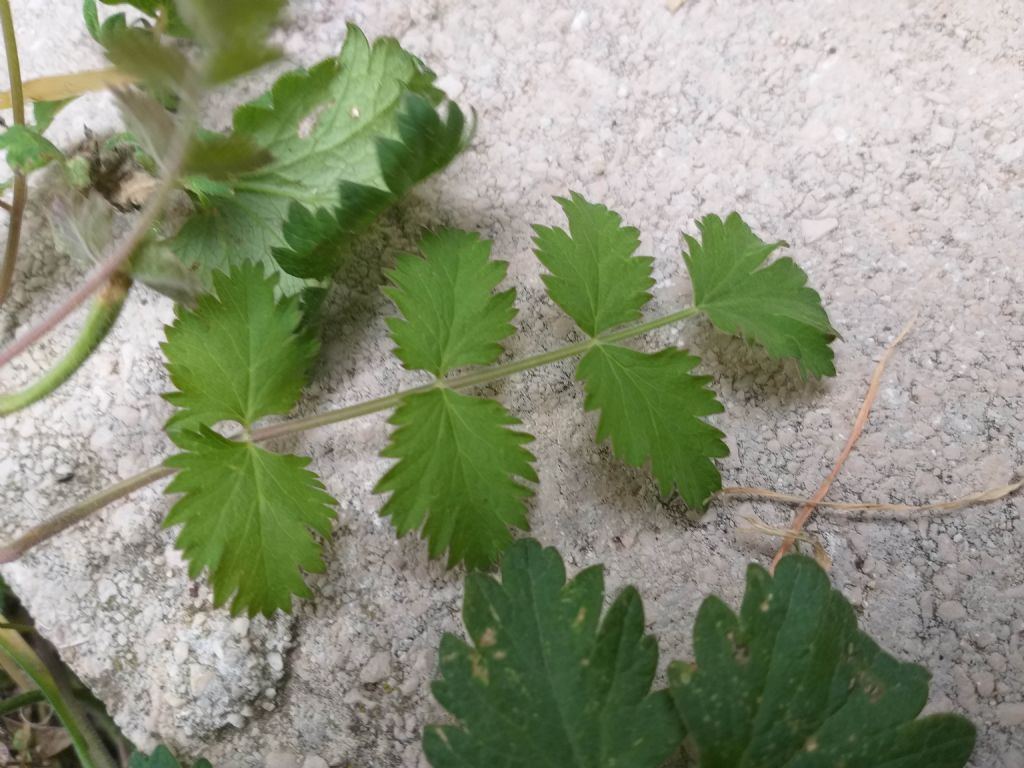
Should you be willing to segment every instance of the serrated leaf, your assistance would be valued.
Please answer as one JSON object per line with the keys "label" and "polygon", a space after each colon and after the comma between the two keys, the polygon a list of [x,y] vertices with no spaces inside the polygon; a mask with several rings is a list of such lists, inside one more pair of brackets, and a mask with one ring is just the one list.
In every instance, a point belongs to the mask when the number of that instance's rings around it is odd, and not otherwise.
{"label": "serrated leaf", "polygon": [[638,319],[644,306],[651,298],[649,291],[654,282],[651,276],[652,258],[633,255],[641,243],[636,228],[622,226],[621,216],[602,205],[590,203],[573,191],[570,199],[556,198],[568,217],[569,231],[535,225],[535,254],[550,273],[543,277],[549,296],[591,337],[608,329]]}
{"label": "serrated leaf", "polygon": [[171,381],[178,390],[164,396],[179,409],[166,427],[172,436],[200,424],[211,426],[221,420],[234,420],[248,427],[263,416],[286,413],[293,407],[305,382],[305,376],[318,350],[318,343],[300,330],[302,316],[297,297],[275,299],[276,276],[265,277],[259,265],[247,264],[235,268],[228,274],[214,273],[214,293],[201,295],[194,310],[179,306],[174,324],[166,329],[166,341],[162,344]]}
{"label": "serrated leaf", "polygon": [[442,387],[405,397],[389,421],[397,428],[382,456],[398,460],[375,486],[374,493],[391,493],[380,514],[391,517],[399,536],[422,527],[422,534],[429,542],[430,557],[439,557],[447,548],[449,567],[463,561],[468,567],[485,567],[493,563],[512,539],[508,527],[528,528],[524,500],[533,494],[520,480],[538,482],[532,464],[536,458],[523,446],[533,440],[531,435],[511,429],[520,423],[496,401],[466,396]]}
{"label": "serrated leaf", "polygon": [[974,747],[975,729],[966,719],[951,715],[934,715],[914,721],[928,700],[928,671],[917,665],[900,663],[857,629],[856,615],[844,597],[830,587],[824,571],[810,558],[795,555],[781,559],[773,577],[762,567],[752,564],[746,573],[746,590],[738,618],[723,602],[712,596],[701,605],[693,631],[696,665],[673,664],[669,671],[673,696],[702,768],[782,767],[789,768],[958,768],[966,764]]}
{"label": "serrated leaf", "polygon": [[208,568],[217,607],[230,601],[231,612],[270,615],[276,610],[290,611],[293,596],[312,597],[300,571],[318,573],[324,570],[320,546],[312,532],[329,537],[336,501],[325,492],[318,476],[306,469],[309,458],[271,453],[251,443],[230,441],[204,426],[197,432],[182,432],[175,440],[186,452],[170,457],[165,464],[179,471],[167,488],[167,494],[184,493],[167,515],[163,526],[183,525],[175,543],[188,561],[192,579]]}
{"label": "serrated leaf", "polygon": [[273,159],[270,152],[258,146],[246,137],[235,135],[228,136],[203,130],[195,138],[189,148],[183,172],[187,176],[202,175],[213,181],[225,181],[258,169],[268,164]]}
{"label": "serrated leaf", "polygon": [[[133,752],[129,758],[128,768],[182,768],[181,764],[173,755],[167,747],[162,744],[156,747],[150,755],[137,751]],[[212,768],[210,762],[201,758],[192,763],[192,768]]]}
{"label": "serrated leaf", "polygon": [[923,667],[895,660],[857,628],[855,613],[842,595],[831,588],[826,574],[812,559],[792,555],[780,561],[774,577],[758,565],[748,567],[746,591],[738,617],[716,597],[708,597],[700,608],[694,630],[695,665],[672,664],[669,671],[672,695],[701,768],[833,768],[961,768],[970,756],[975,738],[973,725],[955,715],[933,715],[914,721],[927,701],[929,675]]}
{"label": "serrated leaf", "polygon": [[[300,70],[281,76],[268,95],[237,109],[234,120],[234,131],[272,150],[276,161],[261,171],[257,180],[273,187],[279,194],[315,208],[335,206],[339,184],[345,180],[383,188],[383,175],[377,155],[377,140],[400,138],[396,119],[404,97],[411,93],[425,98],[433,105],[441,102],[441,93],[433,86],[433,74],[414,56],[405,51],[394,38],[379,38],[372,45],[357,27],[349,25],[346,39],[338,58],[319,64],[308,74]],[[311,125],[303,127],[303,122],[312,116]]]}
{"label": "serrated leaf", "polygon": [[134,254],[131,261],[131,276],[135,280],[181,304],[192,305],[203,292],[203,287],[198,277],[161,243],[148,240]]}
{"label": "serrated leaf", "polygon": [[794,358],[799,365],[802,375],[835,376],[834,357],[830,344],[837,336],[822,305],[820,295],[807,285],[807,274],[791,259],[785,256],[764,267],[765,260],[785,242],[766,243],[756,236],[738,214],[732,213],[723,221],[713,214],[698,221],[702,242],[685,235],[689,251],[683,255],[693,286],[694,302],[720,330],[757,342],[774,358]]}
{"label": "serrated leaf", "polygon": [[463,615],[471,643],[446,633],[439,654],[440,676],[431,687],[436,698],[460,723],[426,727],[423,748],[433,768],[494,765],[515,768],[657,768],[675,749],[683,736],[666,690],[650,691],[659,656],[655,638],[645,633],[642,601],[632,587],[622,591],[602,618],[603,577],[600,565],[583,570],[567,583],[563,561],[554,549],[543,549],[532,539],[514,543],[502,557],[502,581],[476,573],[467,575]]}
{"label": "serrated leaf", "polygon": [[385,273],[392,285],[383,291],[395,304],[404,317],[388,319],[396,355],[408,369],[421,369],[442,377],[455,368],[471,365],[485,365],[495,362],[502,352],[502,341],[515,331],[511,321],[516,315],[514,289],[491,295],[507,273],[507,262],[490,260],[491,243],[473,233],[454,230],[444,230],[425,236],[419,245],[423,256],[399,254],[395,268]]}
{"label": "serrated leaf", "polygon": [[7,163],[12,170],[26,174],[44,167],[50,163],[64,159],[63,153],[32,126],[12,125],[0,134],[0,150],[5,150]]}
{"label": "serrated leaf", "polygon": [[98,43],[100,39],[101,27],[98,13],[97,0],[83,0],[83,18],[87,31]]}
{"label": "serrated leaf", "polygon": [[258,170],[238,175],[232,182],[232,194],[214,198],[190,218],[169,244],[186,262],[209,269],[224,268],[240,259],[259,261],[274,269],[283,268],[290,276],[282,278],[282,289],[291,294],[331,275],[352,238],[415,183],[447,164],[463,146],[465,120],[453,103],[443,121],[437,111],[443,96],[433,85],[433,75],[391,38],[379,39],[371,46],[359,30],[351,26],[340,55],[311,68],[283,74],[269,93],[235,111],[233,134],[269,151],[275,159]]}
{"label": "serrated leaf", "polygon": [[183,188],[194,195],[199,205],[204,206],[212,204],[214,199],[220,197],[231,197],[234,193],[234,189],[229,183],[214,180],[204,175],[189,175],[182,178],[181,183]]}
{"label": "serrated leaf", "polygon": [[47,101],[37,101],[33,103],[33,113],[34,127],[41,135],[50,127],[56,117],[74,98],[72,97],[59,100]]}
{"label": "serrated leaf", "polygon": [[[393,205],[414,185],[451,162],[467,141],[465,119],[456,105],[450,103],[447,117],[443,120],[429,99],[415,94],[406,94],[397,117],[399,139],[379,138],[376,145],[384,188],[346,181],[339,185],[339,205],[332,211],[320,209],[313,213],[301,203],[292,203],[282,232],[287,246],[273,248],[273,256],[284,271],[297,277],[320,279],[328,278],[339,267],[346,248],[353,238],[369,227],[376,218]],[[310,219],[316,219],[316,226],[307,226]]]}
{"label": "serrated leaf", "polygon": [[193,78],[191,65],[186,57],[180,51],[162,42],[152,30],[116,24],[108,28],[105,24],[101,37],[109,59],[121,73],[125,73],[145,82],[161,93],[179,93],[189,80]]}
{"label": "serrated leaf", "polygon": [[281,12],[286,0],[176,0],[181,16],[198,41],[205,47],[208,57],[205,69],[206,76],[212,83],[223,83],[275,60],[280,56],[280,50],[266,44],[266,38]]}
{"label": "serrated leaf", "polygon": [[575,376],[583,382],[586,394],[585,409],[601,411],[596,441],[610,440],[616,456],[635,467],[649,462],[662,494],[668,496],[675,486],[689,507],[704,510],[710,496],[721,488],[721,477],[712,459],[729,455],[721,432],[701,419],[706,416],[722,412],[723,408],[707,385],[711,377],[691,375],[690,371],[700,362],[698,358],[672,348],[649,354],[610,344],[598,344],[581,359]]}
{"label": "serrated leaf", "polygon": [[215,271],[228,271],[236,264],[251,263],[261,266],[266,272],[279,274],[279,289],[286,295],[297,294],[313,285],[318,285],[316,281],[296,277],[281,270],[272,255],[272,249],[283,245],[281,225],[285,211],[281,199],[268,196],[236,192],[230,195],[215,196],[209,207],[192,214],[178,234],[164,243],[187,265],[208,282]]}

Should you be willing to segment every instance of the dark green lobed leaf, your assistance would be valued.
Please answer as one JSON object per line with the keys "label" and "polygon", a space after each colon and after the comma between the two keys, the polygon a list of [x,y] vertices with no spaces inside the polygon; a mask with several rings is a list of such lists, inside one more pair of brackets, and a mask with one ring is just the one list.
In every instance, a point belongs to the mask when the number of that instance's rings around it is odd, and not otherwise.
{"label": "dark green lobed leaf", "polygon": [[313,213],[301,203],[292,202],[282,231],[286,246],[273,247],[273,256],[284,271],[299,278],[325,279],[338,269],[347,248],[355,237],[364,231],[386,210],[393,205],[416,184],[447,166],[464,147],[467,141],[465,117],[456,104],[449,103],[447,116],[443,120],[428,98],[411,93],[405,95],[401,110],[397,116],[399,135],[397,139],[378,138],[376,146],[384,188],[345,180],[339,185],[337,206],[332,210],[320,209]]}
{"label": "dark green lobed leaf", "polygon": [[858,629],[853,610],[812,559],[791,555],[780,562],[774,578],[755,564],[748,569],[746,594],[738,617],[717,598],[708,597],[700,608],[694,630],[695,665],[672,664],[669,670],[673,699],[688,733],[688,743],[701,768],[958,768],[967,763],[976,737],[970,722],[953,715],[933,715],[915,720],[927,700],[928,672],[917,665],[898,662]]}
{"label": "dark green lobed leaf", "polygon": [[559,554],[529,539],[511,545],[502,559],[502,582],[480,573],[467,575],[463,615],[471,643],[446,633],[441,643],[440,676],[431,687],[437,700],[460,721],[457,725],[428,726],[424,733],[424,751],[434,768],[501,765],[507,768],[656,768],[676,749],[682,734],[666,691],[650,691],[657,663],[657,642],[645,633],[642,602],[633,587],[623,590],[601,620],[603,577],[599,565],[584,570],[568,583]]}
{"label": "dark green lobed leaf", "polygon": [[390,37],[370,44],[357,28],[350,26],[341,54],[309,69],[283,74],[268,93],[235,111],[233,135],[271,153],[274,160],[257,169],[235,175],[227,186],[198,185],[206,202],[168,243],[187,262],[205,270],[224,269],[241,259],[257,261],[282,272],[281,289],[289,294],[322,284],[337,268],[350,242],[414,183],[447,165],[466,144],[465,117],[455,104],[448,104],[444,120],[438,113],[444,95],[433,86],[433,74]]}
{"label": "dark green lobed leaf", "polygon": [[[128,768],[183,768],[167,747],[162,744],[156,747],[150,755],[137,751],[132,753],[128,762]],[[210,762],[204,759],[198,759],[192,764],[192,768],[212,768]]]}

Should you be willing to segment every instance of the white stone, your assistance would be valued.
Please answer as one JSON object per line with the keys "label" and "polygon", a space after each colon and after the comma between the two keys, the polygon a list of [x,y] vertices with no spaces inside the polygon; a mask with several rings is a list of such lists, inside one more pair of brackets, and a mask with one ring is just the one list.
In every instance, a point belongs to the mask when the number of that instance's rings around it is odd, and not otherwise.
{"label": "white stone", "polygon": [[1004,703],[997,706],[996,711],[999,723],[1004,726],[1014,728],[1024,725],[1024,703],[1020,702],[1015,702],[1011,703]]}
{"label": "white stone", "polygon": [[119,593],[113,581],[109,579],[103,579],[97,583],[97,596],[101,602],[106,602]]}
{"label": "white stone", "polygon": [[214,672],[205,666],[197,664],[191,664],[189,667],[189,689],[193,696],[199,696],[204,692],[215,678]]}
{"label": "white stone", "polygon": [[462,81],[455,77],[450,75],[445,75],[438,78],[436,82],[437,87],[444,91],[451,99],[457,99],[462,93],[465,87]]}
{"label": "white stone", "polygon": [[952,145],[956,134],[955,129],[946,126],[935,124],[932,129],[931,138],[933,143],[938,146],[943,147],[948,147]]}
{"label": "white stone", "polygon": [[250,620],[245,617],[238,617],[231,622],[231,630],[234,635],[239,637],[243,637],[247,635],[250,627]]}
{"label": "white stone", "polygon": [[948,622],[960,621],[966,617],[966,610],[962,604],[956,601],[948,600],[940,603],[936,611],[939,618]]}
{"label": "white stone", "polygon": [[834,218],[826,218],[822,219],[805,219],[801,221],[801,230],[803,237],[804,243],[812,243],[820,239],[835,229],[838,225],[838,220]]}
{"label": "white stone", "polygon": [[391,655],[386,652],[378,652],[367,662],[360,674],[360,682],[367,684],[374,684],[382,682],[389,676],[391,669]]}

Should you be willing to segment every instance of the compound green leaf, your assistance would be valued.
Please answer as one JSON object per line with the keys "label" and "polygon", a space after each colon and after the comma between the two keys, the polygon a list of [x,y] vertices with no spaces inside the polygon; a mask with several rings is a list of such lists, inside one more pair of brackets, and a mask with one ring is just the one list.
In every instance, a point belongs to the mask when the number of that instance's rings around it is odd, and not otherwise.
{"label": "compound green leaf", "polygon": [[577,378],[583,381],[586,394],[585,409],[601,411],[596,440],[610,439],[615,455],[629,464],[639,467],[649,462],[662,494],[669,495],[675,486],[690,508],[703,509],[711,495],[721,488],[721,477],[712,459],[729,455],[721,432],[704,421],[702,417],[722,412],[723,408],[707,385],[711,377],[691,375],[690,371],[699,363],[699,359],[672,347],[651,355],[615,345],[598,344],[583,357],[577,368]]}
{"label": "compound green leaf", "polygon": [[391,38],[378,39],[372,46],[357,28],[350,26],[341,54],[309,69],[284,74],[267,94],[235,111],[233,135],[271,153],[273,160],[259,168],[233,176],[229,194],[214,196],[190,218],[169,244],[186,262],[210,269],[222,268],[246,258],[286,272],[280,287],[290,294],[332,275],[350,241],[414,184],[448,164],[466,143],[465,118],[457,106],[449,102],[445,119],[438,112],[444,96],[433,84],[433,74]]}
{"label": "compound green leaf", "polygon": [[638,593],[631,587],[622,591],[602,618],[603,576],[600,566],[588,568],[567,583],[563,561],[554,549],[544,549],[534,540],[513,543],[501,561],[501,582],[477,572],[467,575],[463,615],[470,643],[446,633],[439,654],[440,678],[433,683],[434,697],[459,721],[457,725],[430,725],[424,733],[423,750],[434,768],[501,765],[505,768],[657,768],[677,747],[683,735],[666,690],[650,691],[659,656],[655,638],[645,634],[643,607]]}
{"label": "compound green leaf", "polygon": [[439,557],[447,548],[449,567],[463,561],[468,567],[486,567],[493,563],[511,540],[509,526],[528,528],[524,500],[533,494],[520,480],[538,481],[533,466],[534,456],[523,446],[533,440],[531,435],[511,429],[520,422],[495,401],[462,395],[445,388],[438,388],[405,397],[389,421],[396,429],[381,456],[398,459],[373,490],[377,493],[391,493],[380,514],[391,517],[399,536],[422,526],[422,534],[429,542],[430,557]]}
{"label": "compound green leaf", "polygon": [[261,265],[244,264],[227,273],[214,273],[214,292],[200,296],[194,310],[178,305],[175,323],[166,329],[166,341],[162,344],[171,381],[178,390],[164,396],[180,410],[168,422],[167,428],[171,436],[200,424],[211,426],[222,420],[234,420],[248,427],[261,417],[288,412],[299,398],[307,373],[318,350],[318,343],[300,330],[302,315],[297,297],[275,299],[276,276],[264,276]]}
{"label": "compound green leaf", "polygon": [[192,579],[208,568],[217,607],[230,601],[231,612],[270,615],[276,610],[290,611],[293,595],[305,598],[312,596],[301,572],[323,572],[321,548],[312,532],[329,537],[336,503],[325,491],[317,476],[307,469],[308,458],[268,452],[252,443],[230,441],[204,426],[197,432],[181,432],[175,440],[186,451],[169,458],[165,464],[179,471],[167,488],[167,493],[184,493],[167,515],[163,526],[183,525],[175,543],[188,561]]}
{"label": "compound green leaf", "polygon": [[694,302],[720,330],[757,342],[774,358],[792,358],[796,360],[803,375],[830,376],[835,375],[834,354],[830,344],[837,336],[822,305],[820,295],[807,285],[807,275],[791,258],[781,258],[766,267],[763,262],[784,242],[766,243],[756,236],[738,214],[732,213],[724,221],[711,214],[698,222],[702,242],[685,235],[689,250],[683,256],[693,284]]}
{"label": "compound green leaf", "polygon": [[454,230],[444,230],[425,236],[419,245],[422,255],[402,254],[398,256],[395,268],[386,273],[392,285],[383,291],[395,304],[403,316],[388,319],[396,355],[408,369],[423,369],[440,377],[459,366],[492,364],[502,353],[501,342],[515,331],[511,321],[517,312],[514,307],[515,291],[511,289],[493,296],[493,291],[506,275],[507,262],[490,260],[491,243],[473,233]]}
{"label": "compound green leaf", "polygon": [[574,191],[569,199],[556,198],[568,217],[569,231],[535,225],[535,254],[550,273],[543,277],[550,297],[591,337],[611,328],[638,319],[644,306],[651,298],[649,290],[654,283],[651,274],[652,258],[633,255],[640,244],[638,229],[623,226],[619,215],[602,205],[590,203]]}
{"label": "compound green leaf", "polygon": [[746,592],[738,617],[716,597],[707,598],[699,611],[694,630],[695,665],[673,664],[669,671],[673,699],[688,733],[688,743],[701,768],[962,768],[970,756],[976,736],[972,725],[961,717],[942,713],[915,720],[927,701],[929,675],[923,667],[894,660],[858,629],[852,608],[813,560],[793,555],[780,561],[774,578],[756,564],[748,567]]}

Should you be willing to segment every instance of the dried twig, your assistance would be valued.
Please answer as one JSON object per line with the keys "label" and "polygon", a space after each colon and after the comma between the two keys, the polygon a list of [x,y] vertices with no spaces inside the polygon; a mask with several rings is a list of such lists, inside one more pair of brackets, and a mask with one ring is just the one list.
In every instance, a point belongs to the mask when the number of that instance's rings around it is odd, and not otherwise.
{"label": "dried twig", "polygon": [[[726,496],[746,496],[766,499],[783,503],[806,505],[812,504],[825,510],[841,512],[916,513],[958,511],[968,507],[1000,500],[1009,496],[1024,488],[1024,480],[992,488],[945,502],[933,502],[919,505],[896,503],[813,501],[799,496],[780,493],[767,488],[751,487],[725,487],[715,495]],[[789,530],[784,537],[800,539],[800,532]]]}
{"label": "dried twig", "polygon": [[[872,406],[876,397],[884,370],[895,349],[904,339],[912,328],[912,319],[887,348],[878,362],[872,375],[868,389],[850,434],[831,471],[819,487],[814,496],[799,509],[790,526],[790,531],[795,534],[799,533],[807,523],[815,508],[825,497],[860,436],[866,423]],[[792,538],[785,538],[774,556],[771,566],[772,572],[780,559],[792,548]]]}

